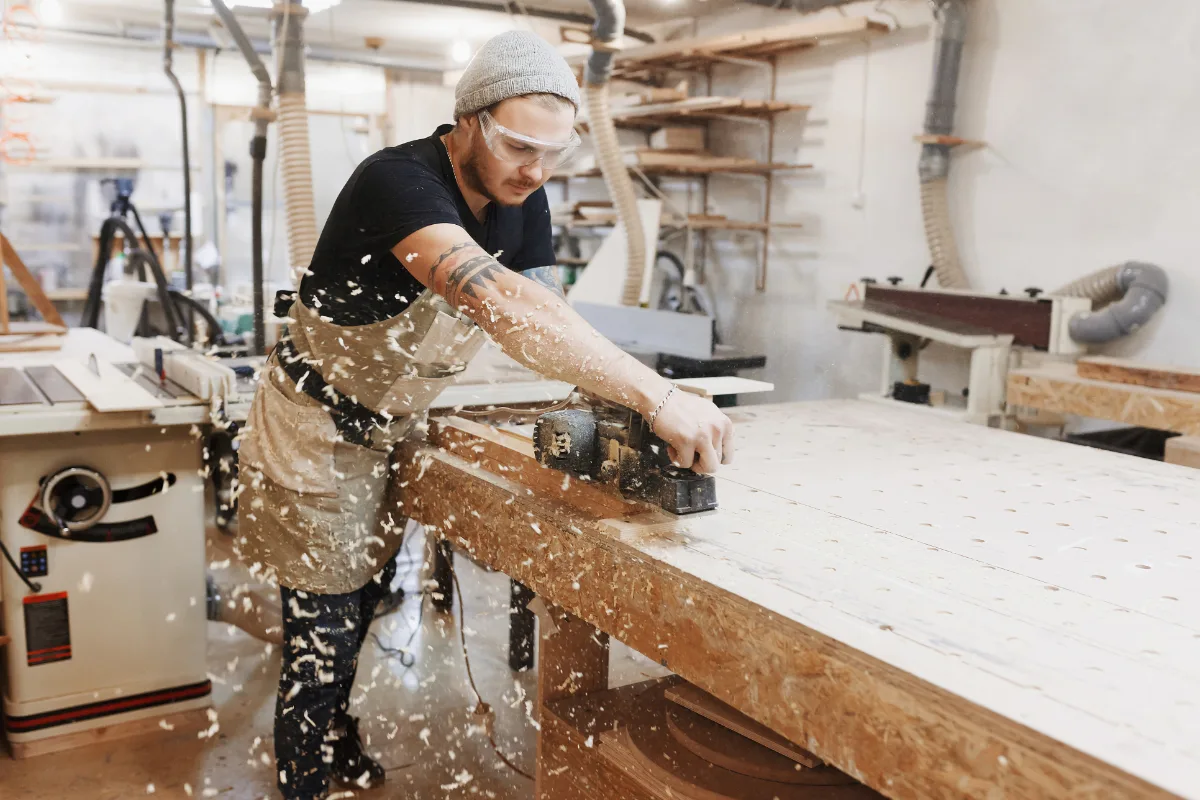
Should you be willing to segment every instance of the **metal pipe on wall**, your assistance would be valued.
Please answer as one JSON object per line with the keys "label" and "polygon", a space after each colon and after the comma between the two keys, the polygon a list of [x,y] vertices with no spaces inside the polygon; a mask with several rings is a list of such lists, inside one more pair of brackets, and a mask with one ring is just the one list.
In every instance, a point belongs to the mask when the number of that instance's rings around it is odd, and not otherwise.
{"label": "metal pipe on wall", "polygon": [[[924,143],[919,162],[922,216],[932,263],[940,285],[949,288],[967,288],[969,283],[963,270],[949,214],[948,184],[951,146],[946,144]],[[925,115],[924,134],[936,136],[950,136],[953,132],[957,90],[967,23],[966,0],[934,0],[937,25],[933,73]]]}
{"label": "metal pipe on wall", "polygon": [[222,0],[211,0],[214,9],[230,33],[258,82],[258,104],[253,113],[255,126],[250,145],[250,153],[253,165],[252,176],[252,241],[253,341],[252,354],[263,355],[265,345],[265,315],[263,247],[263,170],[267,149],[267,126],[274,116],[270,108],[273,93],[271,77],[233,13]]}
{"label": "metal pipe on wall", "polygon": [[[180,103],[182,135],[184,211],[183,254],[183,263],[187,295],[191,298],[193,290],[193,257],[191,190],[191,175],[187,104],[185,92],[173,69],[173,50],[176,45],[174,38],[174,0],[166,0],[164,20],[164,70],[175,89]],[[185,312],[186,322],[185,342],[191,343],[194,333],[193,313],[190,308]],[[164,241],[164,252],[167,248],[168,242]]]}

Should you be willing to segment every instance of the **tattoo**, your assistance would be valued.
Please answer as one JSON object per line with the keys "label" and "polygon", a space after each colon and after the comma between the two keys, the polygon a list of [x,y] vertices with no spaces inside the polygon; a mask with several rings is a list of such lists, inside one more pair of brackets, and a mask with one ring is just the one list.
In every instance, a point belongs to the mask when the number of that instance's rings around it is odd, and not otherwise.
{"label": "tattoo", "polygon": [[467,259],[453,268],[446,280],[446,296],[452,305],[459,306],[462,296],[468,296],[476,300],[483,301],[481,291],[485,288],[488,281],[495,281],[496,277],[506,269],[490,256],[482,254]]}
{"label": "tattoo", "polygon": [[472,242],[463,242],[453,246],[441,254],[430,268],[430,275],[433,276],[446,260],[452,257],[459,252],[465,249],[477,246]]}
{"label": "tattoo", "polygon": [[550,290],[559,296],[565,298],[565,291],[558,274],[558,267],[550,266],[546,266],[525,270],[521,274],[525,277],[537,283]]}

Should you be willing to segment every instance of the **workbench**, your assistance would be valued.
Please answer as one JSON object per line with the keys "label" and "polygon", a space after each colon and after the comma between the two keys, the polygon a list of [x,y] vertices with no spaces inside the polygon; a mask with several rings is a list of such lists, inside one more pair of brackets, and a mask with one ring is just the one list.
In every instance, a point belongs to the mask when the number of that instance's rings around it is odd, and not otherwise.
{"label": "workbench", "polygon": [[[534,591],[546,609],[540,622],[537,798],[607,798],[629,782],[605,755],[603,720],[580,721],[580,701],[606,692],[609,635],[890,798],[1111,798],[1200,797],[1200,472],[980,426],[944,422],[908,409],[853,400],[734,408],[737,456],[717,477],[718,510],[685,519],[624,502],[603,488],[539,467],[526,436],[453,419],[434,426],[428,443],[411,445],[396,480],[405,487],[404,510],[480,563],[502,571]],[[622,789],[624,798],[662,796]]]}

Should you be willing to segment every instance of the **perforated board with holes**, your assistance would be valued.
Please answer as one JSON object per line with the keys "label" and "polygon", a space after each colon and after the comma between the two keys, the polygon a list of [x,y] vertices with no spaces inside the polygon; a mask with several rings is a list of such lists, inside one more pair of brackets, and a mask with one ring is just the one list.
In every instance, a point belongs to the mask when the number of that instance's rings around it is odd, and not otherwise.
{"label": "perforated board with holes", "polygon": [[647,554],[1184,797],[1200,797],[1200,471],[931,417],[916,411],[857,400],[739,408],[730,414],[743,429],[734,463],[718,473],[719,512],[685,520],[651,536],[634,526],[621,526],[621,536]]}

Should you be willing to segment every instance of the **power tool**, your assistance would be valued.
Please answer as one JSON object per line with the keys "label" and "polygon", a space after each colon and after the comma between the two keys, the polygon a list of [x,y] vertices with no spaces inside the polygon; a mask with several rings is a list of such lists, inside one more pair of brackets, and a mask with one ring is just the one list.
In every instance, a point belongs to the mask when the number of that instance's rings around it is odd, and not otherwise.
{"label": "power tool", "polygon": [[671,514],[682,515],[715,509],[717,505],[714,477],[671,465],[666,443],[651,431],[642,415],[623,407],[596,406],[589,408],[574,408],[544,413],[537,418],[533,440],[536,459],[542,464],[578,476],[582,476],[616,487],[623,497],[657,504]]}

